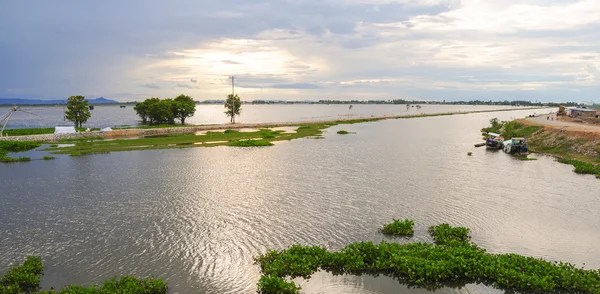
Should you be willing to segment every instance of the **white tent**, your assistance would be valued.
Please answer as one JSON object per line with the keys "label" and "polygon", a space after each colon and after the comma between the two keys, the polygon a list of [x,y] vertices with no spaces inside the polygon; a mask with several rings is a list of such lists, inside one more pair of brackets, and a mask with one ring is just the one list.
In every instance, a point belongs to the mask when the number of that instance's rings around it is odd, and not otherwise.
{"label": "white tent", "polygon": [[76,133],[75,127],[73,126],[57,126],[56,125],[54,134],[61,134]]}

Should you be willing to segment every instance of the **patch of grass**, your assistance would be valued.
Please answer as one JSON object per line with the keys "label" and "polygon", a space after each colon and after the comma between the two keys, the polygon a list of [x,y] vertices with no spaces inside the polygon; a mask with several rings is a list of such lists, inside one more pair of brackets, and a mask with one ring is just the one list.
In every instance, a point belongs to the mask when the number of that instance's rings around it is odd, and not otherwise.
{"label": "patch of grass", "polygon": [[168,288],[166,284],[162,279],[148,278],[140,279],[128,276],[106,280],[102,286],[92,285],[87,287],[71,285],[64,287],[59,291],[50,290],[38,292],[40,289],[40,279],[43,274],[43,264],[41,258],[37,257],[28,257],[22,265],[15,265],[11,266],[5,275],[0,280],[0,293],[5,294],[35,293],[42,294],[91,294],[114,293],[158,294],[163,294],[167,293]]}
{"label": "patch of grass", "polygon": [[383,226],[382,233],[390,235],[401,236],[412,236],[414,233],[413,226],[414,228],[414,221],[407,219],[402,220],[398,219],[393,219],[393,223],[386,224]]}
{"label": "patch of grass", "polygon": [[468,152],[467,154],[468,156],[472,156],[472,152]]}
{"label": "patch of grass", "polygon": [[240,131],[229,129],[228,129],[224,131],[224,134],[227,134],[239,132]]}
{"label": "patch of grass", "polygon": [[40,147],[41,143],[37,142],[25,141],[0,141],[0,162],[18,162],[28,161],[32,160],[28,157],[21,157],[17,158],[7,157],[7,153],[12,152],[21,152],[31,150]]}
{"label": "patch of grass", "polygon": [[23,128],[19,129],[12,129],[4,130],[3,134],[5,135],[12,136],[23,136],[32,135],[49,134],[53,134],[55,130],[54,128]]}
{"label": "patch of grass", "polygon": [[450,245],[464,243],[468,243],[470,239],[469,233],[470,229],[462,227],[453,227],[448,224],[444,223],[436,226],[429,227],[428,231],[437,243],[442,244]]}
{"label": "patch of grass", "polygon": [[491,254],[474,244],[468,243],[468,228],[453,228],[445,224],[433,227],[434,236],[440,240],[447,240],[438,244],[424,243],[414,243],[402,244],[383,241],[378,245],[371,242],[360,242],[350,244],[335,253],[321,247],[293,245],[287,249],[270,251],[255,258],[255,262],[260,266],[262,276],[259,285],[270,284],[275,290],[288,289],[295,290],[295,284],[285,281],[286,277],[302,277],[308,279],[314,273],[321,269],[336,274],[383,274],[393,276],[401,283],[431,290],[441,289],[448,283],[461,286],[470,283],[481,283],[503,289],[509,292],[546,293],[555,291],[573,293],[600,293],[600,270],[584,270],[567,263],[550,262],[540,259],[513,254]]}
{"label": "patch of grass", "polygon": [[275,144],[265,140],[245,140],[243,141],[233,141],[228,144],[228,146],[241,147],[254,147],[271,146]]}
{"label": "patch of grass", "polygon": [[52,156],[51,156],[45,156],[41,159],[46,160],[52,160],[56,158]]}
{"label": "patch of grass", "polygon": [[349,132],[345,130],[340,130],[336,133],[339,134],[343,134],[341,135],[345,134],[349,134]]}
{"label": "patch of grass", "polygon": [[58,144],[52,144],[48,147],[53,148],[59,147],[58,146]]}

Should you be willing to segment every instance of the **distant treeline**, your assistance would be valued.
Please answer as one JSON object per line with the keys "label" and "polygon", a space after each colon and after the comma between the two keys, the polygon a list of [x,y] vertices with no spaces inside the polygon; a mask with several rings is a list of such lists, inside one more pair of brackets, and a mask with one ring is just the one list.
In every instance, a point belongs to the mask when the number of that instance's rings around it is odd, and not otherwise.
{"label": "distant treeline", "polygon": [[320,100],[315,103],[322,104],[433,104],[456,105],[496,105],[519,106],[546,106],[557,107],[562,105],[567,106],[581,106],[585,104],[574,102],[534,102],[521,100],[507,101],[509,100],[501,101],[484,101],[480,100],[462,101],[423,101],[413,100],[396,99],[392,100],[370,100],[366,101],[352,100],[338,101],[340,100]]}

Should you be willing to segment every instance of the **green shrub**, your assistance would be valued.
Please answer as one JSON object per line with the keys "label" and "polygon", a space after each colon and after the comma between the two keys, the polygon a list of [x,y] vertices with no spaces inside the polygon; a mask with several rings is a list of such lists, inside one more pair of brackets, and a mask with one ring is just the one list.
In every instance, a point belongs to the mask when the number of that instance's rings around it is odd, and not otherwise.
{"label": "green shrub", "polygon": [[444,223],[436,226],[429,227],[429,233],[434,239],[434,240],[440,244],[447,244],[451,245],[455,243],[468,243],[470,238],[469,233],[470,229],[463,227],[453,227],[448,224]]}
{"label": "green shrub", "polygon": [[349,134],[349,132],[345,130],[340,130],[336,133],[339,134]]}
{"label": "green shrub", "polygon": [[45,156],[44,155],[43,160],[52,160],[56,158],[52,156],[51,156]]}
{"label": "green shrub", "polygon": [[412,236],[414,233],[413,229],[414,225],[414,221],[407,219],[403,220],[397,219],[393,219],[393,222],[389,224],[384,225],[382,231],[384,234],[400,236]]}
{"label": "green shrub", "polygon": [[472,156],[472,152],[468,152],[467,154],[468,156]]}
{"label": "green shrub", "polygon": [[228,129],[224,131],[224,134],[237,133],[240,131],[229,129]]}
{"label": "green shrub", "polygon": [[271,146],[275,144],[265,140],[244,140],[242,141],[235,141],[228,143],[228,146],[241,147],[252,147]]}
{"label": "green shrub", "polygon": [[263,294],[271,294],[275,293],[280,294],[296,294],[300,293],[301,287],[297,286],[294,282],[288,282],[284,279],[280,277],[272,276],[261,276],[261,277],[258,283],[258,293]]}

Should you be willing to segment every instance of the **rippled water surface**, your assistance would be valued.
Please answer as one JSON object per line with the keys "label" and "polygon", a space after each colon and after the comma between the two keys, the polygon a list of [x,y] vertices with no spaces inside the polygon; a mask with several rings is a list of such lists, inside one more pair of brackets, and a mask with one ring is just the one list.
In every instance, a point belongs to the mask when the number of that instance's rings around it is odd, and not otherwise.
{"label": "rippled water surface", "polygon": [[[398,217],[413,218],[416,223],[415,241],[431,241],[426,232],[427,226],[444,222],[471,228],[474,242],[494,253],[508,252],[570,262],[592,268],[600,268],[600,179],[572,173],[572,167],[542,156],[536,161],[518,161],[503,153],[472,147],[480,138],[479,130],[492,117],[506,119],[525,116],[534,110],[391,120],[350,125],[340,125],[327,129],[324,140],[300,139],[265,148],[239,148],[225,147],[123,152],[79,157],[58,156],[55,160],[0,165],[0,275],[12,262],[21,262],[26,255],[42,255],[46,266],[42,284],[45,288],[72,283],[97,283],[116,275],[155,276],[165,278],[174,293],[255,293],[260,271],[251,258],[270,249],[283,249],[293,244],[322,245],[335,251],[351,242],[384,239],[376,230],[380,225]],[[410,289],[389,278],[364,276],[334,276],[319,272],[309,281],[300,281],[306,293],[426,293],[424,289]],[[462,288],[442,288],[441,293],[503,293],[498,290],[479,285],[468,285]],[[356,133],[344,136],[335,134],[340,128]]]}
{"label": "rippled water surface", "polygon": [[[498,109],[515,109],[515,107],[507,106],[480,106],[458,105],[424,105],[420,108],[412,107],[407,108],[406,105],[355,105],[350,110],[348,105],[297,104],[289,105],[245,105],[242,108],[241,116],[236,119],[237,122],[244,123],[279,122],[299,121],[330,120],[377,116],[407,115],[425,113],[434,113]],[[70,123],[64,120],[64,108],[60,106],[25,106],[21,108],[29,113],[17,111],[10,120],[7,128],[53,127],[59,124],[66,124]],[[133,109],[133,105],[127,105],[125,109],[121,109],[118,105],[98,105],[91,112],[92,116],[84,126],[89,127],[102,127],[122,125],[129,125],[133,126],[139,124],[139,118]],[[196,106],[196,111],[194,116],[187,119],[186,124],[221,124],[230,122],[224,113],[223,105],[200,104]],[[0,107],[0,117],[9,111],[9,107]]]}

